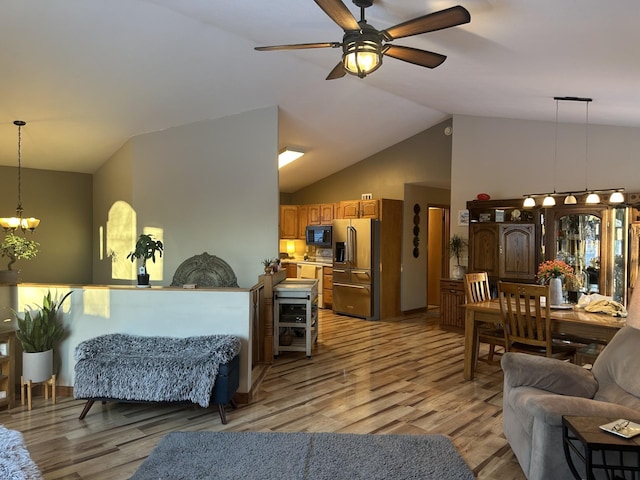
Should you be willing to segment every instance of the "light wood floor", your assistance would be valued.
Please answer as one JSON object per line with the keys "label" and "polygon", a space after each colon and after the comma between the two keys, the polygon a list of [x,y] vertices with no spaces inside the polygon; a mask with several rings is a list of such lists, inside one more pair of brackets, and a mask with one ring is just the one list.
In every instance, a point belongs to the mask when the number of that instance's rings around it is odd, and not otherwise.
{"label": "light wood floor", "polygon": [[502,432],[502,374],[499,367],[480,362],[475,381],[463,381],[463,339],[461,335],[440,330],[437,323],[437,311],[408,316],[392,321],[371,322],[340,316],[323,310],[319,330],[319,341],[311,360],[302,353],[282,353],[263,380],[256,402],[228,412],[228,425],[221,424],[216,410],[187,406],[127,404],[95,404],[83,422],[77,419],[84,402],[62,397],[55,406],[38,395],[30,412],[23,406],[0,412],[0,423],[22,432],[32,457],[47,479],[128,479],[167,432],[178,431],[310,431],[389,434],[448,434],[478,479],[524,480],[524,476]]}

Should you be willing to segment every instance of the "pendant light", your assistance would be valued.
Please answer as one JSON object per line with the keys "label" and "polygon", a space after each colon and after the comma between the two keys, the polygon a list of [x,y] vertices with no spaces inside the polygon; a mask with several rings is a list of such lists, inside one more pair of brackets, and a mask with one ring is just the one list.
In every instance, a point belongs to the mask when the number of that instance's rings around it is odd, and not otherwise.
{"label": "pendant light", "polygon": [[[554,154],[553,191],[554,196],[556,193],[557,169],[557,161],[558,139],[558,110],[559,106],[557,97],[555,98],[556,102],[555,127],[555,145]],[[555,197],[551,194],[547,194],[543,200],[542,207],[551,207],[556,205]]]}
{"label": "pendant light", "polygon": [[621,190],[616,190],[615,192],[611,193],[609,200],[610,203],[614,204],[623,203],[625,199],[623,194]]}
{"label": "pendant light", "polygon": [[588,184],[588,180],[589,158],[588,154],[589,122],[589,103],[593,100],[589,98],[590,99],[583,99],[586,104],[585,138],[585,190],[589,192],[585,202],[587,204],[596,204],[600,203],[600,198],[598,194],[593,191],[589,191]]}
{"label": "pendant light", "polygon": [[13,122],[18,128],[18,203],[15,217],[8,217],[0,218],[0,226],[7,232],[11,230],[16,231],[19,227],[24,233],[27,229],[33,232],[40,222],[39,219],[33,217],[23,218],[23,208],[21,202],[21,128],[26,125],[26,122],[19,120]]}

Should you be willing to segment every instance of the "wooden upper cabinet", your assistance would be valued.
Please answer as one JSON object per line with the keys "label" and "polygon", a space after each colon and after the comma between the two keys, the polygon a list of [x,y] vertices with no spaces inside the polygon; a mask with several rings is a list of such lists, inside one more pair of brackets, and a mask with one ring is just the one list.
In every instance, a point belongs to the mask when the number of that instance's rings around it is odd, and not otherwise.
{"label": "wooden upper cabinet", "polygon": [[363,218],[375,218],[373,219],[379,218],[379,204],[378,200],[372,199],[370,200],[362,200],[358,203],[360,203],[360,217]]}
{"label": "wooden upper cabinet", "polygon": [[342,214],[342,218],[347,219],[355,218],[359,218],[359,201],[356,200],[352,201],[340,201],[340,207]]}
{"label": "wooden upper cabinet", "polygon": [[330,225],[334,218],[334,206],[331,202],[327,204],[318,204],[308,205],[308,225]]}
{"label": "wooden upper cabinet", "polygon": [[317,204],[308,205],[308,225],[321,225],[321,205]]}
{"label": "wooden upper cabinet", "polygon": [[306,228],[308,220],[308,205],[298,205],[298,229],[297,238],[302,240],[306,240]]}
{"label": "wooden upper cabinet", "polygon": [[280,205],[280,238],[285,239],[294,239],[298,238],[298,205]]}
{"label": "wooden upper cabinet", "polygon": [[535,281],[537,270],[535,224],[514,224],[472,223],[469,229],[469,272],[479,272],[486,271],[489,276],[509,280]]}
{"label": "wooden upper cabinet", "polygon": [[331,225],[333,221],[334,217],[334,206],[332,202],[327,204],[320,204],[320,213],[321,225]]}
{"label": "wooden upper cabinet", "polygon": [[364,200],[342,201],[340,203],[340,209],[342,214],[342,218],[372,218],[376,219],[379,218],[379,201],[375,198],[370,200]]}

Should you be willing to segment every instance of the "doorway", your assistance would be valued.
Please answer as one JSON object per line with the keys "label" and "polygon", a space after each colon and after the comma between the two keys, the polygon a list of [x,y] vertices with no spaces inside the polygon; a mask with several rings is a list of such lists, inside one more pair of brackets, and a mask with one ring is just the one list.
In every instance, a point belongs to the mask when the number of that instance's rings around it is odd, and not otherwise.
{"label": "doorway", "polygon": [[441,206],[428,206],[427,231],[427,238],[428,242],[427,255],[427,303],[428,307],[440,305],[440,279],[448,276],[449,264],[446,248],[449,229],[449,208]]}

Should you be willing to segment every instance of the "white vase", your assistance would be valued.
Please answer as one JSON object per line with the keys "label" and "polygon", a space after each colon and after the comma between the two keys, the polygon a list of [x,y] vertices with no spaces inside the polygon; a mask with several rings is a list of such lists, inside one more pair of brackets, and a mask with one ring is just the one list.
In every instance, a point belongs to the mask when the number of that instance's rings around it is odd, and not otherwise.
{"label": "white vase", "polygon": [[24,381],[30,380],[34,383],[41,382],[50,379],[53,373],[53,350],[51,349],[44,352],[38,352],[32,353],[24,352],[22,357],[23,361],[23,372],[22,376]]}
{"label": "white vase", "polygon": [[550,289],[549,297],[550,305],[554,306],[555,305],[560,305],[563,303],[562,278],[551,278],[549,282],[549,291]]}
{"label": "white vase", "polygon": [[458,265],[454,265],[451,272],[451,278],[454,279],[459,280],[463,278],[466,272],[466,267],[464,266]]}

